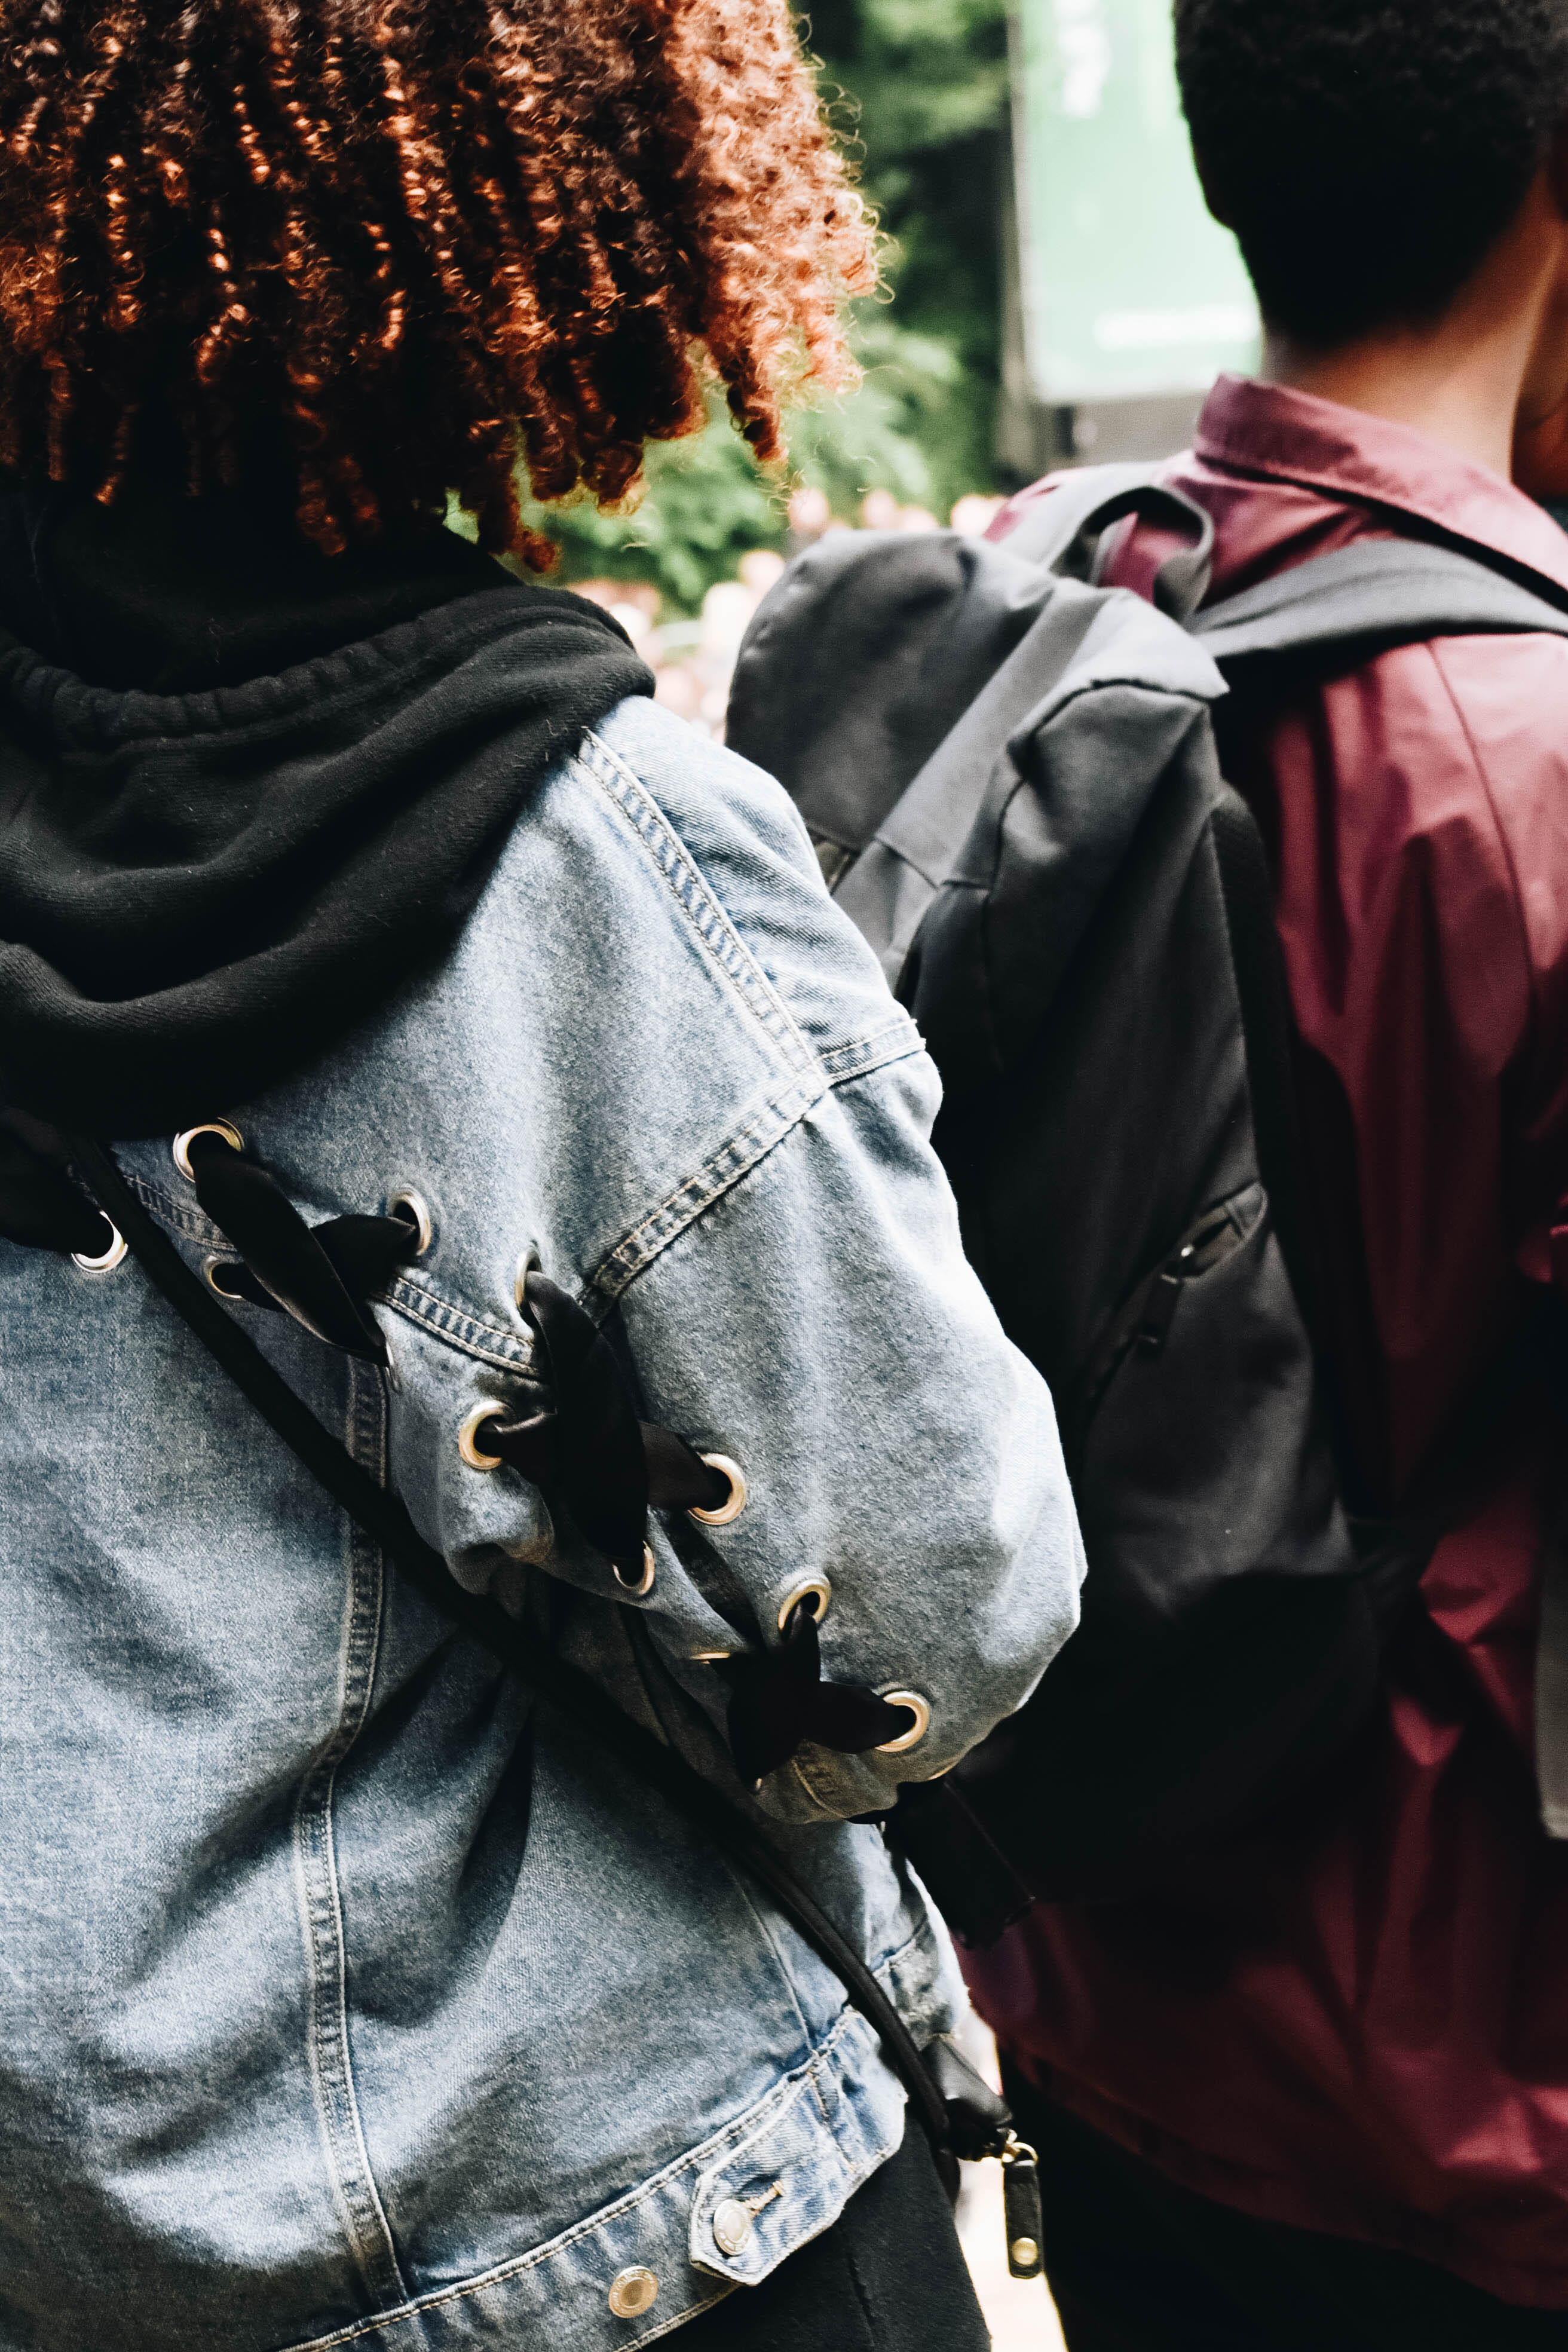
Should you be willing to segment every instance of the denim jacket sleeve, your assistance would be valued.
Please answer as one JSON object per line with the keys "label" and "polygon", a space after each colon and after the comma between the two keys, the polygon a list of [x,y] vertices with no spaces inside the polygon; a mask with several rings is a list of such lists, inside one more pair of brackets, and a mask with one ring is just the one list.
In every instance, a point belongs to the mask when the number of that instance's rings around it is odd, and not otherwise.
{"label": "denim jacket sleeve", "polygon": [[[653,1589],[633,1601],[512,1472],[479,1480],[458,1465],[450,1443],[453,1369],[430,1334],[392,1336],[409,1374],[393,1422],[394,1469],[413,1509],[466,1580],[505,1585],[509,1559],[564,1580],[580,1596],[567,1640],[622,1695],[637,1680],[668,1734],[721,1779],[724,1678],[712,1655],[744,1648],[723,1608],[738,1583],[769,1642],[793,1594],[814,1581],[831,1590],[820,1630],[825,1678],[920,1694],[931,1714],[914,1748],[853,1758],[808,1747],[763,1785],[757,1801],[775,1815],[805,1821],[883,1808],[900,1781],[940,1774],[1025,1698],[1075,1622],[1082,1555],[1048,1393],[1005,1335],[962,1251],[953,1201],[928,1139],[939,1100],[936,1073],[859,937],[828,898],[795,811],[772,780],[642,702],[623,706],[553,779],[520,833],[465,941],[459,993],[489,992],[490,1021],[507,1034],[498,1118],[510,1118],[502,1225],[604,1323],[640,1389],[643,1412],[742,1466],[746,1507],[722,1529],[655,1522]],[[512,1379],[480,1372],[481,1390],[504,1396],[532,1376],[521,1360]],[[624,1610],[637,1612],[647,1638],[626,1641]],[[504,1277],[500,1263],[472,1272],[479,1289]]]}

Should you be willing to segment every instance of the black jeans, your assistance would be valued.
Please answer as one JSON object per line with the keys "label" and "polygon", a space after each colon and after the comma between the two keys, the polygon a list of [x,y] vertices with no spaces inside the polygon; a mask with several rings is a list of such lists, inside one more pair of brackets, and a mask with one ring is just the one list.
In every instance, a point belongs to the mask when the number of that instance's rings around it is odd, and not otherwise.
{"label": "black jeans", "polygon": [[1504,2304],[1431,2264],[1347,2240],[1252,2219],[1179,2187],[1057,2106],[1005,2068],[1005,2087],[1019,2135],[1038,2148],[1044,2204],[1046,2267],[1069,2352],[1568,2352],[1568,2311],[1552,2312]]}
{"label": "black jeans", "polygon": [[836,2224],[795,2252],[761,2286],[739,2289],[671,2340],[690,2352],[988,2352],[990,2338],[973,2289],[948,2204],[922,2131],[911,2117],[900,2150],[855,2195]]}

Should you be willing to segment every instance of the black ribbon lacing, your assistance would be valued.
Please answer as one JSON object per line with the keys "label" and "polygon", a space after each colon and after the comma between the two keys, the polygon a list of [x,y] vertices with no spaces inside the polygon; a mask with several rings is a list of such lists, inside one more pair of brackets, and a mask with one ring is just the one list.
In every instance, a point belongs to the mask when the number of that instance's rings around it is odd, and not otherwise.
{"label": "black ribbon lacing", "polygon": [[[70,1151],[54,1130],[21,1113],[0,1111],[0,1237],[105,1263],[128,1241],[142,1271],[302,1465],[437,1609],[513,1671],[540,1702],[564,1708],[668,1797],[767,1891],[871,2024],[928,2137],[949,2197],[958,2195],[958,2158],[1002,2158],[1009,2267],[1016,2276],[1039,2275],[1041,2231],[1036,2156],[1013,2135],[1009,2109],[945,2040],[921,2050],[868,1962],[764,1837],[675,1752],[632,1722],[581,1670],[560,1659],[539,1660],[519,1624],[490,1598],[467,1591],[419,1535],[402,1503],[374,1480],[310,1412],[213,1294],[289,1310],[330,1344],[383,1361],[385,1346],[363,1303],[420,1245],[415,1218],[343,1218],[309,1229],[269,1177],[230,1150],[219,1136],[186,1139],[199,1199],[238,1251],[237,1223],[258,1254],[211,1267],[205,1286],[152,1220],[106,1148],[83,1139]],[[586,1316],[553,1285],[530,1275],[524,1309],[561,1383],[554,1414],[508,1424],[500,1412],[481,1425],[498,1447],[515,1433],[515,1452],[563,1484],[589,1458],[577,1416],[639,1438],[647,1509],[693,1461],[712,1480],[718,1476],[673,1433],[637,1421],[614,1355]],[[863,1692],[820,1685],[816,1622],[803,1602],[786,1620],[782,1651],[738,1662],[729,1726],[738,1761],[750,1738],[758,1755],[772,1755],[784,1739],[808,1737],[849,1748],[847,1700],[871,1700],[880,1716],[859,1715],[856,1751],[901,1733],[907,1713]],[[621,1543],[638,1481],[622,1475],[608,1505]],[[118,1225],[73,1182],[73,1164],[116,1209]],[[619,1400],[612,1414],[595,1402],[613,1378]],[[229,1224],[208,1205],[221,1197]]]}
{"label": "black ribbon lacing", "polygon": [[[92,1254],[113,1260],[122,1244],[212,1359],[315,1480],[450,1622],[509,1667],[533,1698],[590,1733],[710,1835],[729,1859],[758,1882],[839,1981],[879,2036],[889,2063],[909,2093],[951,2197],[957,2197],[959,2157],[999,2156],[1010,2189],[1033,2179],[1033,2154],[1014,2137],[1006,2105],[980,2080],[950,2042],[921,2049],[868,1964],[766,1837],[663,1740],[634,1723],[587,1675],[561,1657],[542,1655],[521,1624],[489,1597],[470,1592],[452,1578],[441,1555],[423,1540],[401,1501],[374,1479],[310,1411],[153,1220],[105,1148],[80,1139],[72,1150],[99,1199],[111,1209],[113,1249]],[[1038,2273],[1039,2214],[1020,2231],[1012,2227],[1009,2195],[1009,2236],[1031,2246]],[[1019,2244],[1009,2243],[1009,2260],[1016,2272]]]}
{"label": "black ribbon lacing", "polygon": [[[538,1269],[530,1269],[519,1302],[538,1344],[552,1403],[520,1419],[500,1403],[471,1433],[476,1450],[514,1469],[606,1559],[625,1593],[645,1591],[648,1511],[718,1511],[729,1501],[731,1482],[670,1429],[639,1419],[626,1373],[604,1333],[577,1302]],[[289,1314],[323,1343],[377,1366],[386,1362],[386,1342],[366,1302],[383,1293],[420,1246],[415,1212],[343,1216],[310,1227],[270,1172],[215,1129],[200,1129],[184,1145],[199,1205],[237,1254],[208,1266],[211,1286],[227,1299]],[[803,1598],[784,1618],[778,1646],[769,1648],[739,1586],[732,1586],[728,1615],[754,1651],[715,1664],[729,1685],[726,1730],[738,1773],[753,1783],[787,1762],[808,1742],[841,1753],[866,1753],[908,1732],[912,1717],[867,1686],[823,1681],[815,1597]],[[71,1151],[58,1132],[26,1113],[0,1111],[0,1236],[23,1244],[101,1260],[116,1241],[116,1227],[73,1178]]]}

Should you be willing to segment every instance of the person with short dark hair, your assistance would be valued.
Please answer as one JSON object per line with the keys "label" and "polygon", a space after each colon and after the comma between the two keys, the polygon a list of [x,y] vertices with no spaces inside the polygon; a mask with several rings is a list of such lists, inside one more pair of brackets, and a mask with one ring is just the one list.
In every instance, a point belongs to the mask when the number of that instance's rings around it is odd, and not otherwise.
{"label": "person with short dark hair", "polygon": [[1514,0],[1489,8],[1470,0],[1434,0],[1419,9],[1366,0],[1321,0],[1310,8],[1291,8],[1285,0],[1174,0],[1175,64],[1199,174],[1212,210],[1237,235],[1275,350],[1281,337],[1325,352],[1394,329],[1432,326],[1485,262],[1523,206],[1561,115],[1568,82],[1568,16],[1556,0]]}
{"label": "person with short dark hair", "polygon": [[[1568,643],[1531,635],[1446,637],[1239,689],[1217,718],[1226,774],[1255,810],[1269,849],[1296,1038],[1299,1108],[1320,1246],[1322,1359],[1335,1398],[1347,1503],[1365,1522],[1436,1520],[1417,1598],[1391,1631],[1376,1713],[1346,1761],[1260,1829],[1140,1900],[1040,1907],[966,1966],[981,2006],[999,2032],[1019,2127],[1041,2149],[1047,2268],[1071,2352],[1494,2352],[1568,2338],[1568,1827],[1536,1788],[1532,1678],[1563,1425],[1519,1341],[1563,1274],[1568,1197]],[[1568,599],[1568,539],[1533,499],[1568,444],[1568,13],[1558,0],[1176,0],[1176,58],[1199,170],[1214,210],[1239,236],[1268,330],[1260,378],[1221,381],[1168,479],[1214,518],[1215,602],[1310,558],[1369,538],[1433,540],[1477,551],[1561,607]],[[1104,576],[1147,593],[1171,540],[1143,522],[1125,528]]]}

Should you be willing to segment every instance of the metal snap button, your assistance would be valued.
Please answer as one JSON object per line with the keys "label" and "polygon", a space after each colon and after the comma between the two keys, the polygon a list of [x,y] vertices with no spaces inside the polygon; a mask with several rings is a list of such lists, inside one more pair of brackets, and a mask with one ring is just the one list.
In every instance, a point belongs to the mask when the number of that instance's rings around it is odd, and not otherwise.
{"label": "metal snap button", "polygon": [[753,2217],[745,2205],[737,2200],[728,2198],[717,2207],[712,2217],[711,2229],[716,2245],[724,2255],[732,2257],[740,2252],[751,2236],[753,2227]]}
{"label": "metal snap button", "polygon": [[422,1256],[428,1251],[434,1237],[434,1223],[429,1206],[422,1195],[412,1188],[403,1187],[390,1192],[387,1202],[387,1214],[413,1226],[416,1237],[416,1256]]}
{"label": "metal snap button", "polygon": [[780,1632],[784,1633],[796,1608],[806,1603],[812,1603],[812,1613],[820,1626],[827,1614],[832,1600],[832,1585],[826,1577],[815,1577],[802,1581],[792,1587],[780,1603],[777,1621]]}
{"label": "metal snap button", "polygon": [[72,1263],[83,1272],[92,1274],[107,1273],[119,1265],[128,1254],[128,1244],[117,1228],[106,1218],[111,1239],[104,1252],[97,1255],[81,1253],[71,1253]]}
{"label": "metal snap button", "polygon": [[907,1709],[914,1715],[915,1720],[911,1728],[878,1747],[876,1753],[897,1754],[910,1749],[923,1738],[929,1727],[931,1711],[929,1702],[919,1693],[905,1689],[889,1689],[879,1692],[879,1696],[888,1704]]}
{"label": "metal snap button", "polygon": [[458,1434],[459,1451],[464,1463],[476,1471],[491,1472],[502,1467],[502,1457],[484,1452],[477,1443],[477,1433],[488,1421],[501,1419],[501,1409],[494,1401],[486,1400],[472,1408],[463,1421]]}
{"label": "metal snap button", "polygon": [[645,1541],[643,1548],[641,1575],[635,1578],[626,1572],[619,1563],[612,1563],[615,1579],[628,1593],[639,1597],[646,1596],[653,1588],[656,1571],[656,1559],[650,1545]]}
{"label": "metal snap button", "polygon": [[652,2307],[658,2292],[658,2283],[656,2273],[646,2266],[637,2265],[622,2270],[612,2282],[608,2294],[608,2305],[613,2315],[625,2318],[639,2316]]}
{"label": "metal snap button", "polygon": [[692,1520],[703,1526],[719,1527],[730,1524],[740,1516],[747,1502],[747,1486],[743,1473],[732,1458],[721,1454],[708,1453],[699,1456],[704,1464],[728,1478],[731,1491],[727,1500],[712,1511],[691,1507],[688,1515]]}
{"label": "metal snap button", "polygon": [[230,1122],[221,1120],[198,1125],[177,1135],[173,1140],[172,1154],[178,1171],[189,1181],[195,1182],[195,1175],[189,1155],[190,1145],[195,1138],[207,1133],[215,1134],[228,1143],[236,1152],[244,1152],[244,1139]]}

